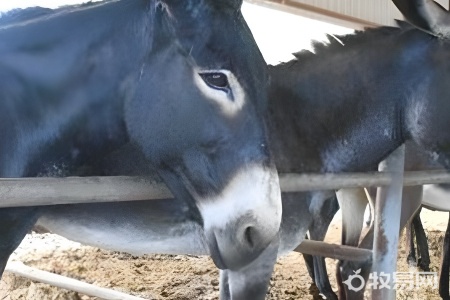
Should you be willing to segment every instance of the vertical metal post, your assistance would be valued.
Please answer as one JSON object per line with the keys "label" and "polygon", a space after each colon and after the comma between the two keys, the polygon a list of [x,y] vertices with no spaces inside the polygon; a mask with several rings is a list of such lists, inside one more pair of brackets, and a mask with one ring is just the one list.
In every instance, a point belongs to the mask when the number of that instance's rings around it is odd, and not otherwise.
{"label": "vertical metal post", "polygon": [[380,164],[379,170],[390,173],[392,177],[392,182],[390,186],[382,187],[378,189],[375,207],[374,232],[373,259],[372,275],[368,282],[372,288],[372,300],[395,300],[396,294],[394,288],[394,275],[396,271],[396,267],[400,226],[402,193],[403,187],[404,159],[405,147],[406,146],[402,145]]}

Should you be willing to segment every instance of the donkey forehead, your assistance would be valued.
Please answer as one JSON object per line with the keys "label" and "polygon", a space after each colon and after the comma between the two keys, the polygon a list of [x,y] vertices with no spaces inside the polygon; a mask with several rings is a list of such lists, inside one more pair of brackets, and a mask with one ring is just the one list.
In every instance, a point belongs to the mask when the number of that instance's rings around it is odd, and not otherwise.
{"label": "donkey forehead", "polygon": [[239,50],[242,48],[252,49],[252,52],[259,51],[253,38],[244,20],[240,11],[239,5],[229,5],[235,1],[205,0],[188,1],[184,0],[178,5],[171,4],[167,5],[168,11],[169,21],[176,33],[176,37],[184,48],[188,52],[199,61],[218,61],[222,64],[239,55],[236,53],[240,51],[240,55],[248,55]]}
{"label": "donkey forehead", "polygon": [[175,1],[167,5],[169,14],[174,13],[173,7],[177,11],[170,22],[175,30],[177,40],[183,51],[187,53],[196,67],[203,70],[229,70],[233,76],[233,81],[239,83],[238,89],[244,91],[251,102],[264,105],[266,96],[267,75],[266,64],[240,11],[241,1],[217,0],[182,0],[182,3]]}
{"label": "donkey forehead", "polygon": [[199,30],[195,31],[194,35],[189,35],[180,34],[179,38],[184,48],[188,50],[196,65],[202,69],[223,69],[231,71],[247,91],[251,93],[253,89],[260,89],[267,84],[267,66],[254,39],[245,21],[239,12],[230,16],[225,14],[215,18],[206,27],[209,29],[205,30],[205,26],[199,26]]}

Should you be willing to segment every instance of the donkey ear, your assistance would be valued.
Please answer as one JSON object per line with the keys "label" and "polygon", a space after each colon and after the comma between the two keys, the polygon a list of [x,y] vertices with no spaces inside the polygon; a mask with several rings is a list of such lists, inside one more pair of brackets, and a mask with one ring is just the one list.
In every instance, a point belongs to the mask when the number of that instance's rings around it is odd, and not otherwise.
{"label": "donkey ear", "polygon": [[420,29],[439,37],[450,38],[450,16],[447,10],[433,0],[393,0],[393,2],[409,22]]}

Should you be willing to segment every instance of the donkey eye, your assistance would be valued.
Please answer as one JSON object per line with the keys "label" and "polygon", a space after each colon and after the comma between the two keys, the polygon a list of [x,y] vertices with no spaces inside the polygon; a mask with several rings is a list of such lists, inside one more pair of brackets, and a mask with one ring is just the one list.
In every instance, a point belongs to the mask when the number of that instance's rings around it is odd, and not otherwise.
{"label": "donkey eye", "polygon": [[201,73],[199,74],[203,80],[209,87],[227,92],[231,89],[230,88],[227,76],[224,74],[219,72],[215,72],[213,73]]}

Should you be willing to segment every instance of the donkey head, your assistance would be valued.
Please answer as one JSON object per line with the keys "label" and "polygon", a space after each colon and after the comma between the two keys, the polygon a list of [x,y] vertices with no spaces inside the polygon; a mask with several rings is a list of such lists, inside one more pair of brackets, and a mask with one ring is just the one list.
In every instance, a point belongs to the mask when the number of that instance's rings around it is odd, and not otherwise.
{"label": "donkey head", "polygon": [[155,20],[153,48],[143,68],[140,80],[133,99],[127,102],[126,108],[127,124],[131,138],[139,145],[149,160],[154,164],[174,195],[189,202],[192,212],[203,226],[212,257],[218,267],[226,269],[238,269],[251,262],[270,244],[277,234],[281,220],[281,203],[278,179],[267,145],[266,128],[263,119],[266,106],[266,92],[268,77],[265,63],[240,12],[241,0],[175,0],[171,1],[158,1],[153,15]]}

